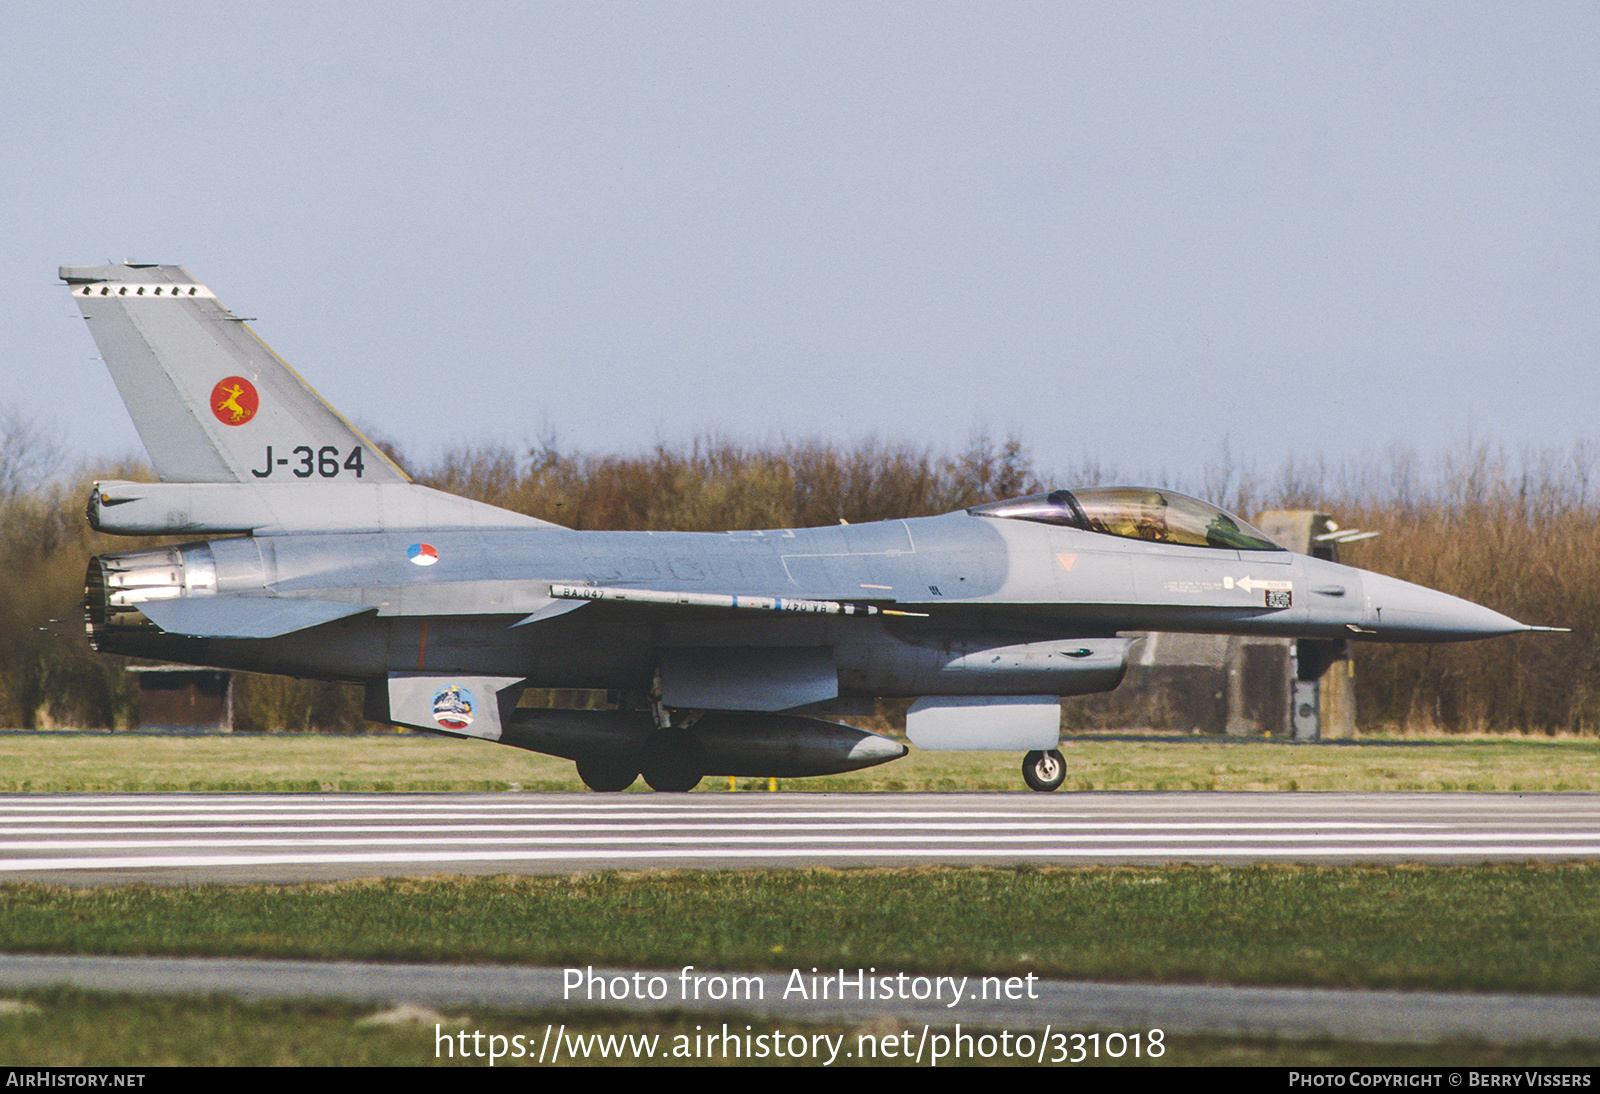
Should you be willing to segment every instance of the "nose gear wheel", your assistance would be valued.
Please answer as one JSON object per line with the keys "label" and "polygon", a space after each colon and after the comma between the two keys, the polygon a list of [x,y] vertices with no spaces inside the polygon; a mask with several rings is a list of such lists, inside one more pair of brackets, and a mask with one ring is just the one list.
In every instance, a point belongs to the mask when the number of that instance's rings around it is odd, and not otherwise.
{"label": "nose gear wheel", "polygon": [[1032,790],[1048,792],[1058,789],[1065,780],[1065,765],[1063,756],[1059,750],[1052,749],[1047,751],[1036,750],[1028,752],[1023,762],[1022,768],[1025,781]]}

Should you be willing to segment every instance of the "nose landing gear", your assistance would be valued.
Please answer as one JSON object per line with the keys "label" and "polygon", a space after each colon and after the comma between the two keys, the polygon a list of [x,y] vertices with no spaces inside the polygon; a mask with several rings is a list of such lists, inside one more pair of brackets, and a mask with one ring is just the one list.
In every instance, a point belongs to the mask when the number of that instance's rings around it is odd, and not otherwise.
{"label": "nose landing gear", "polygon": [[1035,791],[1054,791],[1063,784],[1065,776],[1065,762],[1060,750],[1052,749],[1047,751],[1036,750],[1028,752],[1022,764],[1023,776],[1028,786]]}

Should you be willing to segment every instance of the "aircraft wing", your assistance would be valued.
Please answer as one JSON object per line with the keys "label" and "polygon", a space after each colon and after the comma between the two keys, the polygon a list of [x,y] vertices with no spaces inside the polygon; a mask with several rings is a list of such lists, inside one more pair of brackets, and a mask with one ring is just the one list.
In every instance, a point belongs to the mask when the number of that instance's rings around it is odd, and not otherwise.
{"label": "aircraft wing", "polygon": [[273,638],[377,609],[346,603],[273,597],[209,596],[143,601],[135,606],[162,630],[174,634],[208,638]]}
{"label": "aircraft wing", "polygon": [[587,602],[604,602],[716,609],[735,611],[757,611],[858,616],[865,615],[920,616],[926,613],[904,611],[875,602],[828,600],[803,598],[685,591],[666,591],[635,588],[553,583],[549,589],[553,603],[522,619],[516,626],[537,622],[567,612]]}

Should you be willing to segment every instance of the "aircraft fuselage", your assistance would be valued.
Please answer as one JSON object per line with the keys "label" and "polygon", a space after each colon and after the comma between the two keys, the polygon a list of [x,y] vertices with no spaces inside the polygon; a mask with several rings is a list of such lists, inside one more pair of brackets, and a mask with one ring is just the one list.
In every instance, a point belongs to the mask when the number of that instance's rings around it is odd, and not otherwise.
{"label": "aircraft fuselage", "polygon": [[[648,686],[662,648],[829,648],[837,664],[841,692],[868,695],[971,694],[1078,694],[1116,684],[1101,670],[1109,646],[1076,656],[1052,657],[1048,648],[1148,630],[1319,638],[1438,641],[1518,631],[1522,625],[1466,601],[1353,568],[1284,551],[1244,551],[1128,541],[1090,532],[958,513],[937,517],[807,529],[715,533],[579,532],[557,528],[230,537],[180,549],[187,566],[209,553],[215,580],[179,595],[295,598],[356,604],[368,611],[275,639],[191,638],[143,626],[102,628],[95,641],[109,652],[357,681],[397,672],[478,673],[525,677],[534,686],[626,689]],[[783,595],[797,600],[885,604],[907,614],[848,616],[792,611],[716,611],[579,601],[566,613],[518,626],[518,621],[551,604],[550,586],[568,583],[608,588]]]}

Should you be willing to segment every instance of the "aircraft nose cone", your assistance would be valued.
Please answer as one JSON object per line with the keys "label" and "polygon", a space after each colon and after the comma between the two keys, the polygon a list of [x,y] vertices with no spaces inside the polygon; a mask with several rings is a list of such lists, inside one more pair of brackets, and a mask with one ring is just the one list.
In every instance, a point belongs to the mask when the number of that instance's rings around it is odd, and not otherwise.
{"label": "aircraft nose cone", "polygon": [[1393,641],[1446,641],[1478,639],[1528,631],[1532,628],[1493,610],[1460,598],[1382,575],[1367,574],[1363,576],[1366,605],[1364,628],[1375,631],[1378,638]]}

